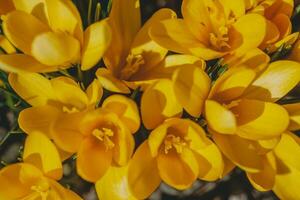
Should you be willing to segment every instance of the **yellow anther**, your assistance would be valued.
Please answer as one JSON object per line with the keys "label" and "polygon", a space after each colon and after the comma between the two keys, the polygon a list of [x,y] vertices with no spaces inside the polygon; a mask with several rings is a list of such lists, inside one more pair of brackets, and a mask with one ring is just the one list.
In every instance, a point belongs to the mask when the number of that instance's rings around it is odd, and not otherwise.
{"label": "yellow anther", "polygon": [[103,141],[105,146],[106,146],[106,150],[111,149],[115,146],[115,145],[111,139],[112,138],[109,138],[114,136],[114,132],[111,129],[107,128],[104,128],[100,129],[94,129],[92,133],[93,137],[94,136],[101,141]]}
{"label": "yellow anther", "polygon": [[170,150],[174,147],[177,153],[182,153],[183,149],[183,148],[187,146],[187,142],[183,139],[178,136],[174,136],[173,134],[168,134],[165,139],[164,142],[164,150],[165,154],[168,154],[169,150]]}
{"label": "yellow anther", "polygon": [[122,70],[120,74],[120,78],[124,80],[129,80],[133,74],[134,75],[140,68],[140,66],[144,64],[145,62],[142,55],[135,55],[131,54],[127,57],[126,61],[127,61],[125,66]]}
{"label": "yellow anther", "polygon": [[37,195],[39,195],[40,196],[42,200],[46,200],[48,196],[50,189],[50,187],[48,183],[46,182],[41,182],[41,183],[37,185],[31,186],[31,190],[37,193]]}
{"label": "yellow anther", "polygon": [[70,114],[79,112],[79,110],[75,107],[68,108],[67,106],[63,106],[62,108],[63,112]]}

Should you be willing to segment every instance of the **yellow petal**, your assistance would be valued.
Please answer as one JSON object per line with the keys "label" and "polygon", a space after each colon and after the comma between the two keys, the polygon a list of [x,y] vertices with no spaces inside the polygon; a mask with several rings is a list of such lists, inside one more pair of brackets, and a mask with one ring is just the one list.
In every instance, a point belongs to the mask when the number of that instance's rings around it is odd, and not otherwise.
{"label": "yellow petal", "polygon": [[278,27],[280,34],[280,38],[283,38],[287,36],[291,33],[292,29],[292,24],[289,17],[287,15],[283,14],[279,14],[275,16],[272,20],[273,23]]}
{"label": "yellow petal", "polygon": [[94,105],[95,105],[100,102],[101,99],[103,95],[103,89],[100,83],[97,79],[94,79],[93,81],[88,87],[86,91],[86,94],[89,100],[89,104]]}
{"label": "yellow petal", "polygon": [[12,54],[8,55],[0,55],[0,69],[4,70],[4,71],[16,73],[33,72],[47,72],[56,71],[58,67],[50,67],[43,64],[37,61],[37,60],[30,56],[23,54]]}
{"label": "yellow petal", "polygon": [[290,118],[290,123],[288,129],[289,130],[293,131],[298,130],[300,129],[300,103],[296,103],[292,104],[287,104],[282,106],[288,111]]}
{"label": "yellow petal", "polygon": [[204,24],[209,25],[211,24],[210,20],[210,16],[207,7],[206,2],[201,0],[202,1],[196,0],[183,0],[181,9],[184,20],[188,28],[193,34],[196,38],[205,43],[206,42],[207,43],[209,39],[209,34],[210,30],[209,26],[204,26],[200,24]]}
{"label": "yellow petal", "polygon": [[289,122],[289,117],[287,112],[284,108],[279,105],[275,104],[275,103],[252,100],[242,99],[238,104],[238,105],[231,109],[233,113],[235,113],[237,117],[237,125],[238,127],[237,134],[242,137],[248,139],[256,140],[263,139],[261,140],[267,139],[271,139],[278,136],[287,129]]}
{"label": "yellow petal", "polygon": [[153,129],[163,122],[164,120],[172,117],[181,116],[182,112],[182,108],[176,99],[172,86],[172,81],[165,79],[163,79],[158,81],[149,87],[147,89],[144,93],[141,100],[141,114],[144,125],[147,129]]}
{"label": "yellow petal", "polygon": [[64,32],[68,33],[72,35],[74,34],[78,25],[81,26],[81,19],[79,22],[79,18],[76,16],[79,14],[74,11],[78,12],[76,9],[72,8],[70,3],[66,3],[69,1],[57,0],[45,0],[45,6],[47,10],[50,28],[56,32]]}
{"label": "yellow petal", "polygon": [[87,70],[93,67],[100,61],[111,41],[111,30],[108,24],[107,20],[102,20],[102,21],[94,23],[87,28],[84,33],[84,43],[82,48],[81,67],[82,70]]}
{"label": "yellow petal", "polygon": [[260,48],[263,49],[267,48],[268,46],[269,45],[275,42],[279,39],[280,35],[280,33],[277,26],[272,21],[266,20],[267,24],[266,33],[265,37],[263,41],[260,45]]}
{"label": "yellow petal", "polygon": [[13,164],[3,168],[0,172],[0,180],[1,184],[0,191],[0,198],[3,199],[19,199],[32,193],[31,187],[33,182],[39,179],[43,176],[42,172],[37,168],[30,164],[23,163],[19,163],[17,164]]}
{"label": "yellow petal", "polygon": [[112,5],[112,9],[109,16],[109,22],[112,29],[112,35],[113,41],[109,47],[105,55],[104,60],[107,67],[115,74],[121,66],[128,54],[130,50],[131,45],[135,37],[141,26],[140,4],[138,0],[115,0]]}
{"label": "yellow petal", "polygon": [[268,51],[271,53],[274,52],[280,48],[283,44],[288,45],[292,45],[293,47],[293,44],[297,41],[299,34],[299,32],[294,32],[296,33],[293,33],[285,37],[279,41],[274,44],[274,45],[269,47]]}
{"label": "yellow petal", "polygon": [[[239,55],[259,46],[264,39],[266,34],[267,23],[263,16],[256,14],[248,14],[241,17],[233,24],[233,29],[229,31],[231,32],[229,34],[230,38],[233,38],[233,42],[232,46],[238,45],[238,49],[235,49],[235,53]],[[253,27],[257,27],[254,30]]]}
{"label": "yellow petal", "polygon": [[21,97],[27,102],[33,106],[41,106],[46,105],[49,100],[55,100],[56,98],[51,84],[49,80],[41,75],[36,73],[32,73],[12,74],[13,73],[9,74],[9,82],[11,86],[20,97]]}
{"label": "yellow petal", "polygon": [[261,72],[268,64],[270,60],[270,57],[265,53],[261,50],[257,48],[255,48],[253,49],[248,51],[240,57],[239,57],[235,55],[230,55],[225,57],[224,63],[228,64],[230,68],[234,67],[245,66],[255,70],[255,72]]}
{"label": "yellow petal", "polygon": [[293,134],[293,133],[288,132],[284,134],[283,134],[279,143],[274,150],[274,153],[278,159],[284,163],[286,165],[295,168],[300,171],[300,162],[296,159],[300,154],[300,140],[298,136]]}
{"label": "yellow petal", "polygon": [[82,119],[84,115],[84,113],[77,112],[79,113],[67,114],[61,114],[58,119],[57,117],[56,123],[54,123],[52,129],[51,136],[57,146],[64,151],[65,151],[69,153],[73,153],[77,152],[81,143],[83,139],[83,136],[80,131],[80,124]]}
{"label": "yellow petal", "polygon": [[79,57],[80,50],[80,46],[79,41],[72,37],[64,34],[59,34],[51,32],[47,32],[36,36],[32,44],[32,54],[37,60],[43,64],[51,66],[57,65],[60,66],[67,66],[73,63],[76,63]]}
{"label": "yellow petal", "polygon": [[70,189],[65,188],[57,182],[52,180],[49,180],[50,185],[51,189],[48,194],[48,198],[51,199],[56,199],[58,198],[62,200],[64,199],[73,200],[82,200],[82,198]]}
{"label": "yellow petal", "polygon": [[209,127],[214,130],[220,133],[227,134],[234,134],[237,128],[236,119],[236,118],[232,112],[221,105],[218,102],[210,100],[206,100],[205,105],[205,114]]}
{"label": "yellow petal", "polygon": [[5,36],[1,35],[0,36],[0,47],[8,54],[16,53],[16,49],[15,48],[9,41]]}
{"label": "yellow petal", "polygon": [[13,0],[14,5],[16,10],[18,10],[23,11],[36,17],[40,20],[44,22],[44,23],[48,23],[48,21],[46,11],[43,4],[44,2],[44,0]]}
{"label": "yellow petal", "polygon": [[267,69],[259,76],[245,92],[245,97],[253,99],[268,101],[276,101],[283,97],[299,83],[300,79],[300,64],[296,62],[283,60],[285,61],[278,61],[271,63]]}
{"label": "yellow petal", "polygon": [[45,32],[49,31],[49,28],[39,20],[33,16],[29,14],[22,11],[14,11],[7,14],[3,22],[3,28],[5,35],[9,40],[11,42],[19,49],[23,52],[30,55],[31,51],[31,45],[33,41],[36,36]]}
{"label": "yellow petal", "polygon": [[118,125],[118,130],[116,134],[114,140],[115,138],[114,143],[115,145],[113,149],[113,159],[116,164],[120,166],[122,166],[126,165],[132,156],[133,152],[134,152],[135,144],[134,139],[130,131],[126,126],[126,124],[124,124],[120,121],[118,121],[114,123],[117,123]]}
{"label": "yellow petal", "polygon": [[25,143],[23,157],[23,159],[25,163],[29,163],[35,166],[45,173],[45,175],[53,179],[59,180],[62,176],[63,175],[62,166],[61,160],[58,152],[55,146],[48,137],[44,134],[40,132],[31,132],[27,137]]}
{"label": "yellow petal", "polygon": [[9,12],[13,11],[15,8],[13,0],[0,0],[0,15],[4,15],[8,13]]}
{"label": "yellow petal", "polygon": [[247,176],[252,185],[258,190],[261,191],[267,191],[272,189],[274,185],[275,181],[275,176],[276,172],[268,161],[265,158],[264,162],[264,166],[262,170],[260,172],[256,173],[247,173]]}
{"label": "yellow petal", "polygon": [[129,128],[132,133],[134,133],[139,129],[140,125],[140,120],[138,108],[135,102],[132,100],[124,96],[120,95],[112,95],[105,99],[102,105],[102,107],[107,109],[117,114],[123,123]]}
{"label": "yellow petal", "polygon": [[145,63],[142,69],[141,70],[145,71],[150,68],[154,67],[160,62],[161,62],[166,55],[168,51],[168,50],[160,46],[151,39],[148,32],[152,25],[162,20],[176,17],[176,16],[175,12],[170,9],[165,8],[167,9],[161,9],[154,13],[152,17],[146,22],[137,34],[135,38],[131,47],[131,53],[134,55],[143,55],[143,56]]}
{"label": "yellow petal", "polygon": [[273,190],[281,199],[298,199],[300,198],[298,185],[300,184],[299,179],[300,181],[300,167],[299,169],[300,163],[298,157],[300,153],[300,141],[298,136],[292,134],[291,132],[287,134],[283,134],[282,139],[275,149],[274,154],[278,160],[277,165],[277,173]]}
{"label": "yellow petal", "polygon": [[203,160],[200,160],[199,165],[199,174],[198,178],[202,180],[209,181],[214,181],[219,179],[223,177],[224,165],[224,160],[222,154],[216,145],[211,141],[210,140],[210,144],[203,148],[197,150],[197,154],[201,155],[205,160],[207,162],[203,162]]}
{"label": "yellow petal", "polygon": [[208,95],[210,88],[210,80],[206,73],[200,68],[196,66],[182,66],[177,69],[172,77],[174,92],[179,102],[186,111],[191,115],[195,117],[199,117],[202,112],[203,106],[204,106],[204,102]]}
{"label": "yellow petal", "polygon": [[36,131],[42,132],[50,138],[51,138],[51,128],[53,124],[57,119],[61,111],[56,108],[56,107],[46,105],[44,106],[31,107],[21,111],[18,118],[18,122],[20,127],[24,132],[29,134],[30,133]]}
{"label": "yellow petal", "polygon": [[110,91],[115,92],[122,93],[126,93],[124,94],[130,93],[130,91],[128,87],[123,82],[112,75],[110,71],[104,68],[99,68],[96,73],[96,75],[98,79],[104,88]]}
{"label": "yellow petal", "polygon": [[267,8],[265,12],[265,16],[269,18],[271,18],[275,15],[279,13],[285,14],[286,15],[290,17],[291,17],[293,11],[294,5],[294,1],[292,0],[283,0],[279,1],[269,1],[273,4]]}
{"label": "yellow petal", "polygon": [[217,145],[220,149],[225,155],[227,157],[235,164],[244,170],[248,172],[256,173],[262,170],[263,168],[263,156],[257,154],[256,150],[253,147],[251,141],[244,139],[240,138],[239,136],[231,135],[226,135],[215,133],[214,132],[213,137],[213,138]]}
{"label": "yellow petal", "polygon": [[128,166],[123,166],[125,167],[111,167],[106,173],[95,185],[98,196],[101,199],[105,199],[124,200],[137,200],[131,193],[128,187],[128,180],[127,176],[128,172]]}
{"label": "yellow petal", "polygon": [[224,0],[219,2],[224,6],[225,13],[227,17],[230,17],[231,13],[232,14],[236,17],[234,18],[238,18],[245,14],[246,8],[245,2],[244,0],[240,1],[232,0]]}
{"label": "yellow petal", "polygon": [[[179,154],[175,151],[170,150],[167,154],[162,150],[158,155],[157,160],[157,164],[159,172],[161,179],[169,185],[177,189],[181,190],[189,188],[194,182],[197,178],[199,173],[199,168],[197,160],[192,151],[186,148]],[[172,165],[169,164],[172,163]]]}
{"label": "yellow petal", "polygon": [[150,35],[152,39],[160,45],[170,50],[178,53],[191,54],[203,59],[208,60],[218,58],[225,54],[221,52],[216,51],[205,46],[189,31],[186,25],[183,20],[179,19],[168,19],[154,25],[152,27],[150,30]]}
{"label": "yellow petal", "polygon": [[[72,79],[68,78],[70,82],[67,82],[59,77],[58,77],[51,80],[51,84],[56,96],[57,100],[61,102],[66,105],[75,107],[77,109],[83,109],[87,106],[88,102],[88,100],[87,96],[84,91],[83,92],[79,86],[80,85],[74,84],[74,83]],[[72,108],[73,107],[69,108],[72,109]]]}
{"label": "yellow petal", "polygon": [[244,66],[240,66],[232,69],[230,69],[221,76],[216,82],[211,89],[209,97],[216,100],[223,102],[234,100],[240,97],[255,78],[256,76],[254,69],[251,69]]}
{"label": "yellow petal", "polygon": [[131,190],[132,195],[138,199],[144,199],[150,196],[155,190],[159,185],[161,181],[157,167],[156,159],[153,157],[151,155],[147,140],[139,146],[133,157],[129,163],[128,172],[128,181],[130,192]]}
{"label": "yellow petal", "polygon": [[84,179],[90,182],[95,182],[99,180],[106,172],[109,168],[111,164],[112,160],[112,151],[110,150],[106,150],[105,146],[102,142],[98,142],[96,138],[91,137],[87,137],[82,143],[79,149],[77,156],[77,173]]}

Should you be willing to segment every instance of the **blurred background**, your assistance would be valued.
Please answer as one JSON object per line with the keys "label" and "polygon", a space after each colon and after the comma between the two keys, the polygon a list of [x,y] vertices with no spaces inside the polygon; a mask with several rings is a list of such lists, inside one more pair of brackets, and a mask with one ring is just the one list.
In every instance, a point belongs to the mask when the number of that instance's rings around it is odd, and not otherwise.
{"label": "blurred background", "polygon": [[[246,176],[241,170],[236,169],[222,180],[216,182],[210,183],[198,181],[189,189],[185,191],[178,191],[169,187],[162,183],[159,189],[148,199],[153,200],[237,200],[274,200],[279,199],[271,192],[259,192],[253,189]],[[27,106],[15,96],[15,95],[1,89],[1,85],[4,84],[7,77],[5,73],[0,72],[0,79],[5,81],[3,84],[0,80],[0,167],[1,168],[9,164],[21,161],[21,157],[24,143],[25,135],[18,127],[17,122],[17,117],[20,110]],[[84,181],[74,173],[75,169],[74,160],[70,159],[64,162],[64,177],[61,182],[65,186],[70,188],[80,195],[86,200],[98,200],[93,185]],[[144,22],[157,10],[164,7],[172,8],[175,11],[180,15],[181,0],[141,0],[142,17]],[[89,0],[73,0],[82,14],[84,24],[86,24],[88,5]],[[299,14],[296,13],[293,18],[294,31],[299,31]],[[108,0],[94,0],[93,8],[95,8],[97,1],[101,3],[103,8],[107,8],[108,4]],[[289,96],[299,95],[299,89],[292,92]],[[295,7],[300,4],[300,0],[295,0]],[[101,16],[105,17],[106,13],[102,12]],[[300,10],[299,7],[295,10]]]}

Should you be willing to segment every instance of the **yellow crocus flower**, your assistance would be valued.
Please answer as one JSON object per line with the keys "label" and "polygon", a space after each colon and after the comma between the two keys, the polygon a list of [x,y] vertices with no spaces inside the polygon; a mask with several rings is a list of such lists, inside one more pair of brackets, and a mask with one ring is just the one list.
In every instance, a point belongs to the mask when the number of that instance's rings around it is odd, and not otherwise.
{"label": "yellow crocus flower", "polygon": [[88,111],[84,113],[75,113],[64,116],[61,116],[53,126],[53,132],[52,134],[54,142],[63,150],[70,153],[77,153],[77,173],[84,179],[91,182],[95,182],[103,176],[111,166],[122,166],[126,165],[132,154],[134,149],[134,139],[132,135],[134,133],[139,129],[140,121],[137,107],[134,101],[126,97],[119,95],[113,95],[104,100],[102,107],[95,110]]}
{"label": "yellow crocus flower", "polygon": [[82,199],[75,193],[70,190],[65,188],[57,182],[61,178],[63,173],[61,160],[60,159],[59,154],[55,146],[43,133],[37,132],[32,132],[26,139],[22,163],[12,164],[7,166],[0,170],[0,181],[1,185],[0,192],[0,199],[11,200],[39,199],[44,200],[80,200]]}
{"label": "yellow crocus flower", "polygon": [[109,23],[111,27],[113,41],[104,56],[104,61],[106,68],[101,68],[95,73],[105,89],[120,93],[130,93],[129,88],[135,88],[138,86],[143,86],[142,89],[150,83],[161,78],[169,78],[173,70],[176,66],[200,63],[202,63],[202,61],[192,56],[178,55],[166,56],[168,51],[154,42],[149,36],[149,29],[153,24],[165,19],[173,18],[176,14],[171,9],[162,9],[157,12],[141,27],[140,5],[138,0],[115,0],[113,3],[111,12],[109,18]]}
{"label": "yellow crocus flower", "polygon": [[21,74],[9,74],[9,82],[11,86],[19,96],[32,106],[21,111],[18,120],[20,128],[26,133],[29,133],[33,131],[40,131],[46,134],[51,138],[51,128],[54,122],[58,119],[60,115],[67,115],[71,113],[81,112],[90,109],[94,109],[95,105],[100,101],[103,92],[101,86],[97,80],[94,80],[84,92],[77,83],[73,79],[61,76],[50,80],[40,74],[34,73],[23,73]]}
{"label": "yellow crocus flower", "polygon": [[299,34],[295,33],[291,34],[292,30],[292,24],[290,19],[293,13],[294,5],[294,1],[292,0],[245,0],[247,7],[247,13],[256,13],[260,14],[266,18],[267,22],[267,32],[266,36],[260,46],[261,49],[267,49],[271,53],[275,51],[283,44],[293,44],[297,39]]}
{"label": "yellow crocus flower", "polygon": [[70,67],[74,64],[81,63],[81,69],[86,70],[94,66],[101,58],[110,41],[111,36],[109,27],[106,19],[91,25],[83,32],[82,24],[79,12],[70,0],[40,0],[34,1],[14,0],[14,5],[16,10],[10,12],[3,16],[3,30],[5,35],[14,46],[19,49],[22,53],[3,55],[0,56],[0,68],[5,71],[12,72],[49,72]]}
{"label": "yellow crocus flower", "polygon": [[179,53],[191,54],[204,59],[209,60],[221,57],[228,54],[235,54],[239,55],[259,46],[266,34],[266,28],[267,24],[265,18],[257,14],[245,14],[246,10],[244,0],[183,0],[182,5],[182,11],[183,19],[167,19],[153,25],[150,31],[150,35],[153,40],[162,46]]}
{"label": "yellow crocus flower", "polygon": [[162,180],[169,185],[177,189],[182,190],[191,186],[198,177],[203,180],[212,181],[221,177],[223,172],[224,166],[222,155],[215,144],[208,138],[207,138],[203,129],[199,125],[192,121],[187,119],[172,118],[167,120],[151,132],[148,139],[143,142],[138,148],[129,163],[128,170],[128,184],[131,194],[138,199],[145,199],[158,187]]}

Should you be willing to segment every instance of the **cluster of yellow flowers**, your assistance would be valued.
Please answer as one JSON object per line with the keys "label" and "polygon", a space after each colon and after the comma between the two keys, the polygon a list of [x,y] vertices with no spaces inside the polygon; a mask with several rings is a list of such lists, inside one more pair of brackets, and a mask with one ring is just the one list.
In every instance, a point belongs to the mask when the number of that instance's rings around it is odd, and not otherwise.
{"label": "cluster of yellow flowers", "polygon": [[[0,172],[0,200],[32,199],[53,200],[78,200],[82,198],[56,182],[63,177],[62,162],[76,154],[76,168],[78,175],[87,181],[95,183],[99,198],[105,200],[145,199],[153,193],[162,181],[179,190],[187,189],[197,180],[214,181],[222,178],[237,166],[246,172],[248,178],[257,191],[273,190],[281,199],[300,200],[300,139],[293,131],[300,130],[300,103],[284,104],[280,100],[300,82],[300,39],[297,43],[299,32],[292,33],[291,18],[294,6],[292,0],[182,0],[182,18],[169,8],[160,9],[142,25],[139,0],[112,0],[112,9],[108,17],[91,24],[84,30],[80,14],[71,0],[0,0],[0,10],[3,33],[0,37],[0,45],[3,52],[0,56],[0,69],[9,73],[9,83],[16,93],[32,106],[21,111],[18,118],[19,127],[27,134],[22,162],[4,167]],[[77,77],[57,75],[57,71],[65,71],[70,67],[79,68]],[[82,82],[82,73],[93,73],[94,80],[89,80],[87,86]],[[293,50],[281,60],[276,59],[277,54],[289,48]],[[138,141],[133,138],[141,133],[145,139]]]}

